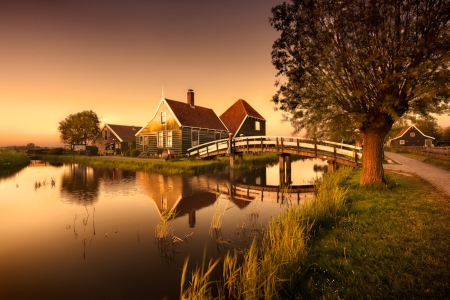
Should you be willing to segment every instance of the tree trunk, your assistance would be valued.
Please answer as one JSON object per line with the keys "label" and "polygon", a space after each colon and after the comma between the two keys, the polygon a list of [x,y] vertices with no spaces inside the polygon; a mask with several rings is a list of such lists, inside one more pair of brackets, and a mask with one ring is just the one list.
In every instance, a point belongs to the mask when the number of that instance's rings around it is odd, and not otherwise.
{"label": "tree trunk", "polygon": [[380,130],[368,130],[363,133],[364,142],[363,147],[363,170],[360,185],[375,184],[379,184],[383,183],[384,172],[382,162],[383,164],[383,146],[385,134],[384,132],[380,132]]}

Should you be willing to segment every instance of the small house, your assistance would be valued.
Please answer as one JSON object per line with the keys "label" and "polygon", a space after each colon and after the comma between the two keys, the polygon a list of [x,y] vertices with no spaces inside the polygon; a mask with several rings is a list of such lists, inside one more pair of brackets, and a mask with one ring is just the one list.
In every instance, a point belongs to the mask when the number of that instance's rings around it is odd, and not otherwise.
{"label": "small house", "polygon": [[388,140],[388,145],[391,146],[397,145],[402,146],[433,146],[433,140],[436,138],[423,134],[416,126],[412,125],[403,129],[397,136],[392,139]]}
{"label": "small house", "polygon": [[225,125],[233,136],[233,138],[243,136],[266,136],[266,120],[251,106],[245,100],[239,99],[219,117]]}
{"label": "small house", "polygon": [[98,155],[114,155],[120,153],[121,145],[124,142],[135,142],[135,134],[142,128],[140,127],[124,125],[105,124],[101,130],[100,134],[93,143],[98,149]]}
{"label": "small house", "polygon": [[137,150],[151,154],[157,154],[165,149],[174,151],[177,154],[185,154],[189,148],[205,143],[226,138],[228,137],[228,131],[226,127],[212,109],[195,105],[194,90],[188,90],[186,102],[167,99],[163,97],[160,101],[153,116],[147,124],[136,135]]}

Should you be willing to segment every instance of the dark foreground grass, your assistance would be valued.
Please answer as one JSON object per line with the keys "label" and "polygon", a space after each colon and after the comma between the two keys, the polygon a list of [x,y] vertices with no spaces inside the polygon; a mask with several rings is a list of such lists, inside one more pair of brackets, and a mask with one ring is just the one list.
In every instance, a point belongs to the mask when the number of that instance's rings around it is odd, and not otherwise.
{"label": "dark foreground grass", "polygon": [[450,197],[423,180],[419,178],[388,173],[391,188],[382,190],[359,187],[360,172],[355,172],[346,182],[348,189],[347,210],[334,227],[317,230],[310,240],[310,249],[306,263],[307,268],[299,283],[301,298],[306,299],[450,299]]}

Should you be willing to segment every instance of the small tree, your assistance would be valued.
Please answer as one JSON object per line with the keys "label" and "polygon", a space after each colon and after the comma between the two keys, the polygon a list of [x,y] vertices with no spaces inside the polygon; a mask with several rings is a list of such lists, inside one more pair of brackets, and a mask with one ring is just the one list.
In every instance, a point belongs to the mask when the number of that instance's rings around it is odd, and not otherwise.
{"label": "small tree", "polygon": [[60,133],[60,138],[63,143],[69,144],[73,146],[75,144],[82,144],[87,145],[88,141],[94,141],[100,133],[100,122],[98,116],[92,111],[84,111],[75,114],[71,114],[62,121],[60,121],[58,129]]}

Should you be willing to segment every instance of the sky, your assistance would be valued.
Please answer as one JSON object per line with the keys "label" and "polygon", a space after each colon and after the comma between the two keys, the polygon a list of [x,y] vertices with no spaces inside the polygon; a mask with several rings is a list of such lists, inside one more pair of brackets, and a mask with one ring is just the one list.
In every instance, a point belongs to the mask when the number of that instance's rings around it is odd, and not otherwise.
{"label": "sky", "polygon": [[[293,129],[289,123],[281,121],[283,113],[275,110],[271,99],[275,92],[276,71],[271,62],[271,48],[278,34],[270,25],[271,8],[284,0],[171,0],[159,1],[133,0],[129,1],[113,0],[24,0],[6,1],[0,0],[0,146],[24,145],[31,143],[43,147],[62,146],[57,128],[60,122],[70,115],[86,110],[93,110],[104,123],[126,125],[145,126],[154,114],[163,92],[165,98],[186,102],[188,88],[195,91],[195,105],[212,108],[218,116],[239,99],[244,99],[267,120],[267,135],[292,135]],[[438,119],[438,124],[444,127],[450,126],[449,118]]]}

